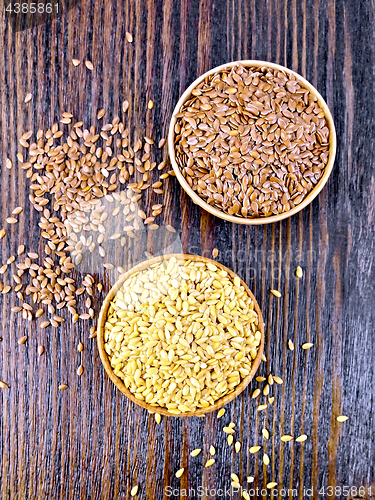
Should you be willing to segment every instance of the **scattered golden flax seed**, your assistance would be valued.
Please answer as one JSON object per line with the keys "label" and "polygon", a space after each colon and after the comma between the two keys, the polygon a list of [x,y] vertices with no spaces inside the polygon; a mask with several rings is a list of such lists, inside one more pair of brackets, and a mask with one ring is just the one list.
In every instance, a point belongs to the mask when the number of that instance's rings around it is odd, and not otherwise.
{"label": "scattered golden flax seed", "polygon": [[302,345],[302,349],[307,350],[311,348],[314,344],[312,343],[305,343]]}
{"label": "scattered golden flax seed", "polygon": [[238,440],[235,444],[235,452],[238,453],[239,453],[239,452],[241,448],[241,444]]}
{"label": "scattered golden flax seed", "polygon": [[218,254],[219,254],[219,250],[216,248],[215,247],[212,251],[212,256],[214,259],[217,258]]}
{"label": "scattered golden flax seed", "polygon": [[252,446],[254,447],[250,447],[250,453],[254,454],[258,452],[261,448],[260,446]]}
{"label": "scattered golden flax seed", "polygon": [[72,59],[72,62],[74,66],[76,66],[80,65],[80,60],[76,59]]}
{"label": "scattered golden flax seed", "polygon": [[18,344],[21,345],[25,344],[25,343],[27,340],[27,336],[22,336],[24,337],[20,337],[18,340]]}
{"label": "scattered golden flax seed", "polygon": [[280,385],[283,384],[283,379],[282,379],[279,377],[274,375],[273,378],[273,379],[276,383]]}
{"label": "scattered golden flax seed", "polygon": [[268,484],[267,482],[267,487],[268,489],[272,489],[276,486],[277,486],[278,483],[276,482],[269,482]]}
{"label": "scattered golden flax seed", "polygon": [[240,488],[240,486],[239,482],[233,481],[231,483],[232,488]]}
{"label": "scattered golden flax seed", "polygon": [[130,493],[132,497],[133,495],[133,497],[137,494],[138,490],[138,487],[139,489],[138,485],[134,485],[136,486],[133,486]]}
{"label": "scattered golden flax seed", "polygon": [[269,395],[270,387],[268,383],[264,388],[263,391],[263,395],[267,396]]}
{"label": "scattered golden flax seed", "polygon": [[265,354],[262,354],[261,359],[263,362],[267,362],[267,358],[266,358]]}
{"label": "scattered golden flax seed", "polygon": [[45,351],[45,350],[44,346],[38,346],[38,355],[41,356],[42,356]]}
{"label": "scattered golden flax seed", "polygon": [[30,102],[32,98],[32,94],[31,93],[27,93],[24,100],[24,103],[26,103]]}
{"label": "scattered golden flax seed", "polygon": [[269,465],[270,461],[269,456],[265,453],[264,452],[263,458],[263,462],[266,466]]}
{"label": "scattered golden flax seed", "polygon": [[223,431],[228,434],[233,434],[235,432],[234,429],[228,426],[226,427],[225,428],[224,426]]}
{"label": "scattered golden flax seed", "polygon": [[294,345],[291,339],[289,339],[288,342],[288,348],[292,351],[294,351]]}
{"label": "scattered golden flax seed", "polygon": [[263,428],[262,431],[262,433],[265,439],[269,439],[269,433],[267,429]]}
{"label": "scattered golden flax seed", "polygon": [[184,468],[180,468],[176,473],[175,475],[178,479],[179,478],[183,475],[184,471]]}
{"label": "scattered golden flax seed", "polygon": [[68,385],[64,384],[60,384],[58,388],[60,389],[58,390],[66,390],[68,387]]}
{"label": "scattered golden flax seed", "polygon": [[231,473],[231,479],[236,482],[239,482],[239,478],[238,475],[234,474],[236,473]]}
{"label": "scattered golden flax seed", "polygon": [[232,434],[231,434],[227,436],[227,442],[230,447],[233,443],[233,441],[234,439]]}
{"label": "scattered golden flax seed", "polygon": [[159,424],[161,423],[161,415],[159,413],[155,413],[155,415],[154,415],[156,423]]}
{"label": "scattered golden flax seed", "polygon": [[223,408],[222,408],[218,411],[217,418],[217,419],[222,417],[225,413],[227,411]]}
{"label": "scattered golden flax seed", "polygon": [[259,405],[258,409],[257,407],[257,412],[259,412],[265,410],[267,408],[267,404],[262,404],[264,405]]}
{"label": "scattered golden flax seed", "polygon": [[338,422],[344,422],[348,420],[349,418],[348,416],[340,415],[342,416],[338,416],[337,419]]}
{"label": "scattered golden flax seed", "polygon": [[303,442],[307,439],[307,435],[303,434],[296,438],[296,442]]}
{"label": "scattered golden flax seed", "polygon": [[298,266],[295,272],[297,278],[301,278],[303,275],[303,271],[301,267],[299,266]]}
{"label": "scattered golden flax seed", "polygon": [[4,238],[5,234],[6,234],[4,229],[2,228],[0,231],[0,240]]}
{"label": "scattered golden flax seed", "polygon": [[25,250],[25,246],[24,245],[20,245],[17,250],[17,255],[19,256],[23,254]]}
{"label": "scattered golden flax seed", "polygon": [[256,381],[261,382],[266,380],[266,378],[261,376],[257,376],[256,379]]}
{"label": "scattered golden flax seed", "polygon": [[201,449],[194,449],[193,451],[192,449],[191,456],[194,457],[195,457],[201,453]]}
{"label": "scattered golden flax seed", "polygon": [[11,170],[13,165],[11,159],[7,158],[5,164],[6,168],[10,170],[10,168]]}
{"label": "scattered golden flax seed", "polygon": [[91,71],[93,71],[94,67],[93,68],[93,63],[90,61],[85,61],[85,65],[87,68],[88,69]]}
{"label": "scattered golden flax seed", "polygon": [[273,396],[271,397],[269,397],[268,400],[269,404],[272,405],[275,399]]}
{"label": "scattered golden flax seed", "polygon": [[258,388],[254,390],[252,394],[252,398],[256,398],[260,395],[260,391],[261,392],[259,388]]}
{"label": "scattered golden flax seed", "polygon": [[42,328],[43,329],[47,328],[50,324],[50,321],[48,320],[44,321],[40,324],[41,329]]}
{"label": "scattered golden flax seed", "polygon": [[216,451],[214,446],[212,445],[211,444],[209,451],[210,455],[213,456],[216,454]]}
{"label": "scattered golden flax seed", "polygon": [[205,467],[209,467],[215,463],[215,459],[212,458],[212,459],[207,460],[206,465],[205,463]]}
{"label": "scattered golden flax seed", "polygon": [[7,384],[3,381],[0,380],[0,387],[1,389],[5,389],[9,388],[8,384]]}
{"label": "scattered golden flax seed", "polygon": [[77,346],[77,348],[78,352],[82,352],[84,348],[83,344],[80,342]]}
{"label": "scattered golden flax seed", "polygon": [[280,437],[281,441],[286,442],[290,441],[294,438],[290,435],[284,435]]}
{"label": "scattered golden flax seed", "polygon": [[254,477],[252,476],[248,476],[247,478],[247,482],[250,483],[254,482]]}
{"label": "scattered golden flax seed", "polygon": [[129,103],[126,99],[124,102],[123,100],[122,109],[124,113],[125,113],[129,107]]}
{"label": "scattered golden flax seed", "polygon": [[173,226],[169,225],[164,226],[166,227],[167,231],[172,232],[170,233],[175,233],[176,231],[176,230]]}
{"label": "scattered golden flax seed", "polygon": [[278,298],[279,298],[281,297],[281,293],[277,290],[272,289],[270,290],[272,294]]}
{"label": "scattered golden flax seed", "polygon": [[154,102],[151,100],[150,99],[147,106],[149,110],[150,108],[150,110],[153,109],[154,105]]}
{"label": "scattered golden flax seed", "polygon": [[77,375],[80,376],[82,375],[84,370],[82,365],[80,365],[77,370]]}
{"label": "scattered golden flax seed", "polygon": [[250,500],[250,496],[248,492],[245,490],[243,490],[242,493],[242,497],[246,500]]}
{"label": "scattered golden flax seed", "polygon": [[127,32],[126,33],[126,38],[129,43],[132,43],[133,41],[133,37],[131,33]]}
{"label": "scattered golden flax seed", "polygon": [[235,427],[235,423],[233,422],[232,421],[229,425],[230,428],[234,429]]}

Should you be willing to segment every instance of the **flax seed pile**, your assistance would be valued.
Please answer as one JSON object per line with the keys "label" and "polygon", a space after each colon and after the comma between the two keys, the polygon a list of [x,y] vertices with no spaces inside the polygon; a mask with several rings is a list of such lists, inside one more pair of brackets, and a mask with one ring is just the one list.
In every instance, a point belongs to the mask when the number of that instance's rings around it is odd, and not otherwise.
{"label": "flax seed pile", "polygon": [[239,65],[209,76],[195,88],[176,116],[175,133],[175,154],[177,163],[191,188],[207,203],[228,214],[246,218],[265,217],[285,212],[300,204],[321,178],[327,163],[329,148],[329,130],[324,112],[317,104],[317,99],[292,76],[266,67],[248,69]]}

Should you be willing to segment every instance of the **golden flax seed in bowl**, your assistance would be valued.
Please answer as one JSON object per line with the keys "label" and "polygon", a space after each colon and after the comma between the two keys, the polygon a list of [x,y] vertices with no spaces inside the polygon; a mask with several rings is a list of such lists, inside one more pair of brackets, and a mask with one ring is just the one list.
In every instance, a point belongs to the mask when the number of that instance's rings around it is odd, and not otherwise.
{"label": "golden flax seed in bowl", "polygon": [[182,416],[200,415],[216,409],[230,401],[246,387],[256,372],[262,356],[264,340],[264,328],[261,312],[253,295],[245,283],[234,273],[222,265],[204,257],[180,254],[155,258],[138,265],[120,278],[107,297],[100,313],[97,337],[100,355],[105,368],[115,385],[134,402],[154,413]]}
{"label": "golden flax seed in bowl", "polygon": [[183,94],[174,111],[170,126],[168,142],[171,162],[179,182],[195,203],[217,216],[233,222],[248,224],[262,224],[283,219],[296,213],[312,201],[327,181],[333,166],[336,149],[336,136],[332,116],[323,98],[314,87],[298,74],[282,66],[262,61],[239,61],[220,66],[209,71],[197,79]]}

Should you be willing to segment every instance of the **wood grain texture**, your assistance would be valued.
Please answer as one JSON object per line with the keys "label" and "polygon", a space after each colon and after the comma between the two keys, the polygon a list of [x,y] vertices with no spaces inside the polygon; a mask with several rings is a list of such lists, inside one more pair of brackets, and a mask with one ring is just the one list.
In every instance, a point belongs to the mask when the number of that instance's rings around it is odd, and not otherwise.
{"label": "wood grain texture", "polygon": [[[235,271],[247,282],[261,306],[266,326],[266,362],[261,365],[260,374],[277,373],[286,383],[272,387],[276,402],[264,412],[255,411],[259,401],[250,400],[256,381],[227,407],[227,414],[219,421],[212,413],[204,418],[167,418],[159,426],[147,412],[128,401],[113,385],[102,368],[96,346],[83,322],[73,324],[69,318],[62,328],[41,330],[9,311],[18,302],[14,294],[0,295],[0,378],[10,386],[0,392],[0,496],[1,500],[129,499],[131,486],[139,484],[138,499],[197,498],[178,490],[202,487],[216,489],[230,487],[230,472],[238,474],[242,487],[247,487],[246,476],[255,476],[253,487],[263,487],[271,480],[298,491],[287,498],[304,498],[304,487],[314,489],[313,495],[305,498],[335,498],[327,493],[318,495],[321,486],[373,486],[364,498],[375,498],[374,429],[374,248],[375,187],[374,168],[374,6],[370,0],[146,0],[84,0],[55,21],[15,34],[0,11],[0,177],[2,225],[14,206],[25,206],[18,225],[7,226],[7,237],[0,241],[0,263],[4,262],[22,242],[32,251],[40,250],[38,216],[28,203],[29,184],[20,168],[5,169],[5,159],[10,156],[16,165],[17,139],[26,130],[50,127],[65,110],[88,125],[96,123],[96,112],[104,106],[108,117],[120,114],[122,101],[127,98],[133,136],[153,135],[157,139],[166,134],[171,113],[181,93],[201,73],[233,59],[264,59],[290,67],[309,80],[321,92],[332,112],[337,130],[337,158],[330,180],[314,203],[292,218],[270,226],[247,227],[231,224],[200,211],[172,179],[167,180],[165,221],[180,230],[171,250],[210,256],[213,247],[220,249],[218,260]],[[157,255],[168,242],[164,233],[136,241],[121,258],[126,269],[143,259],[145,249]],[[236,438],[243,444],[238,455],[227,443],[221,427],[232,420],[236,423]],[[267,428],[271,438],[263,445],[272,462],[265,468],[261,452],[252,456],[248,447],[264,441],[260,430]],[[309,435],[304,444],[280,442],[281,434]],[[216,463],[210,468],[203,468],[211,443],[217,448]],[[71,58],[93,61],[94,71],[72,66]],[[99,272],[107,292],[115,279],[115,274]],[[201,498],[239,498],[238,492],[221,496],[206,492]],[[297,281],[293,273],[299,264],[304,270],[304,277]],[[279,300],[269,294],[270,287],[279,289],[283,295]],[[335,420],[339,413],[351,418],[342,425]],[[194,460],[189,452],[196,447],[204,449]],[[176,495],[168,498],[165,487],[177,488]],[[181,480],[173,476],[180,467],[186,467]],[[315,346],[304,352],[300,347],[307,340]],[[86,370],[80,378],[75,373],[81,362]],[[292,339],[297,349],[287,351],[287,339]],[[133,33],[134,43],[126,42],[125,31]],[[37,356],[38,344],[46,347],[44,356]],[[29,105],[23,102],[28,91],[34,95]],[[75,349],[80,340],[85,344],[82,355]],[[59,383],[68,383],[69,390],[58,391]],[[152,111],[146,109],[149,98],[156,103]],[[18,346],[17,339],[26,334],[28,341]],[[260,493],[252,498],[270,498],[270,494]],[[149,193],[147,204],[156,199]]]}

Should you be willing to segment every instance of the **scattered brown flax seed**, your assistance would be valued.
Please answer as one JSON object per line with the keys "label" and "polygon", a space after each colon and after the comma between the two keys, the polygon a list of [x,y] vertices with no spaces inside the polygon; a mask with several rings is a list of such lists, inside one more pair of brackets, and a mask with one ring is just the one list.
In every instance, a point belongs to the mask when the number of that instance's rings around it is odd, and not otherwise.
{"label": "scattered brown flax seed", "polygon": [[94,67],[93,68],[93,63],[90,61],[85,61],[85,65],[87,68],[88,69],[91,71],[93,71]]}
{"label": "scattered brown flax seed", "polygon": [[6,168],[10,170],[10,168],[11,170],[13,165],[11,159],[7,158],[5,164]]}
{"label": "scattered brown flax seed", "polygon": [[133,37],[131,33],[127,32],[126,33],[126,40],[130,43],[134,42],[133,41]]}
{"label": "scattered brown flax seed", "polygon": [[68,385],[64,384],[60,384],[58,388],[60,390],[66,390],[68,387]]}
{"label": "scattered brown flax seed", "polygon": [[268,484],[266,485],[268,489],[272,489],[277,486],[278,483],[276,482],[268,482],[270,483],[266,483]]}
{"label": "scattered brown flax seed", "polygon": [[46,351],[45,350],[44,346],[38,346],[38,352],[39,356],[44,355],[42,354]]}
{"label": "scattered brown flax seed", "polygon": [[212,256],[214,259],[218,256],[219,252],[220,251],[216,248],[215,247],[212,251]]}
{"label": "scattered brown flax seed", "polygon": [[8,384],[3,381],[0,380],[0,387],[1,389],[5,389],[9,388]]}
{"label": "scattered brown flax seed", "polygon": [[16,215],[20,214],[23,210],[23,208],[21,207],[17,207],[12,211],[12,215]]}
{"label": "scattered brown flax seed", "polygon": [[18,339],[18,344],[21,345],[25,344],[25,343],[27,340],[27,336],[24,336]]}
{"label": "scattered brown flax seed", "polygon": [[77,375],[81,376],[82,375],[84,370],[82,365],[80,365],[77,370]]}
{"label": "scattered brown flax seed", "polygon": [[13,224],[18,223],[18,219],[14,217],[8,217],[7,219],[6,217],[6,222],[9,224]]}
{"label": "scattered brown flax seed", "polygon": [[32,98],[32,94],[31,93],[27,93],[29,94],[26,94],[24,101],[24,103],[26,103],[30,102]]}
{"label": "scattered brown flax seed", "polygon": [[77,346],[77,350],[78,352],[82,352],[84,348],[83,344],[80,342]]}
{"label": "scattered brown flax seed", "polygon": [[72,59],[72,62],[74,66],[76,66],[80,65],[80,60],[76,59]]}
{"label": "scattered brown flax seed", "polygon": [[5,234],[5,229],[2,228],[0,231],[0,240],[3,239],[6,233]]}

